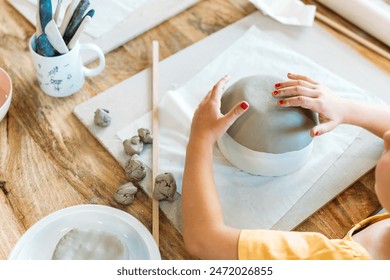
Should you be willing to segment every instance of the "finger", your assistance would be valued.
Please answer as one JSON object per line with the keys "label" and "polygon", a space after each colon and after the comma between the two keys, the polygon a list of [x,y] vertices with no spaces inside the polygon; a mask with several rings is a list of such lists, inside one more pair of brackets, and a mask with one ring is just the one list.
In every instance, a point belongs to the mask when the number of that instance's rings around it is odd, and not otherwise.
{"label": "finger", "polygon": [[310,133],[311,136],[314,137],[322,135],[334,129],[338,124],[336,121],[327,121],[329,122],[325,122],[318,125],[313,128],[312,129]]}
{"label": "finger", "polygon": [[224,88],[227,82],[229,81],[230,77],[231,76],[226,75],[223,77],[216,83],[211,91],[210,96],[210,98],[220,99],[222,95]]}
{"label": "finger", "polygon": [[309,109],[315,112],[319,112],[319,110],[321,106],[320,101],[317,99],[304,96],[295,96],[297,97],[292,97],[284,99],[278,100],[277,104],[282,107],[300,107],[304,108]]}
{"label": "finger", "polygon": [[287,77],[294,80],[301,80],[311,83],[315,85],[319,84],[318,83],[312,79],[306,76],[302,75],[295,74],[291,73],[289,73],[288,72]]}
{"label": "finger", "polygon": [[275,84],[275,88],[278,89],[286,88],[287,87],[298,86],[305,87],[311,89],[315,89],[316,87],[316,85],[303,80],[288,80],[290,81],[282,82]]}
{"label": "finger", "polygon": [[273,92],[273,95],[277,97],[286,97],[299,96],[314,97],[314,98],[319,96],[319,94],[317,90],[314,90],[306,87],[300,86],[290,86],[292,87],[281,88],[283,89],[278,89]]}
{"label": "finger", "polygon": [[245,112],[248,110],[249,106],[249,105],[247,102],[243,101],[234,106],[229,112],[224,115],[223,119],[225,123],[226,127],[225,126],[226,130]]}

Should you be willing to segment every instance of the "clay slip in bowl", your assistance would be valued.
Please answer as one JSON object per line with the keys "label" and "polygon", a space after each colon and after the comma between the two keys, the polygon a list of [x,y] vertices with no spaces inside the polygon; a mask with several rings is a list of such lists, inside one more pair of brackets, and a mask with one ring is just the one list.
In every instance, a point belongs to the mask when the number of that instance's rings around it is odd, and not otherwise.
{"label": "clay slip in bowl", "polygon": [[2,120],[7,113],[9,109],[12,97],[12,82],[10,76],[1,67],[0,70],[0,121]]}

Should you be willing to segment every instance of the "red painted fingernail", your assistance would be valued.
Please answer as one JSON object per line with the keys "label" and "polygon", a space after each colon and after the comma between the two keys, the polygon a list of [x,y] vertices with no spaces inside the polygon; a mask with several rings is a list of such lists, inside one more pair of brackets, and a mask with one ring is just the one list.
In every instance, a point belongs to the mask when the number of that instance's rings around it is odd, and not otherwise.
{"label": "red painted fingernail", "polygon": [[244,101],[244,103],[243,101],[240,105],[243,110],[246,110],[249,106],[249,104],[248,103]]}
{"label": "red painted fingernail", "polygon": [[316,131],[314,135],[316,136],[320,135],[319,134],[318,130],[317,133]]}
{"label": "red painted fingernail", "polygon": [[275,88],[280,87],[281,84],[280,83],[276,83],[275,86]]}
{"label": "red painted fingernail", "polygon": [[273,93],[273,95],[277,95],[278,91],[276,89]]}
{"label": "red painted fingernail", "polygon": [[285,102],[283,100],[279,100],[278,103],[280,105],[281,105]]}

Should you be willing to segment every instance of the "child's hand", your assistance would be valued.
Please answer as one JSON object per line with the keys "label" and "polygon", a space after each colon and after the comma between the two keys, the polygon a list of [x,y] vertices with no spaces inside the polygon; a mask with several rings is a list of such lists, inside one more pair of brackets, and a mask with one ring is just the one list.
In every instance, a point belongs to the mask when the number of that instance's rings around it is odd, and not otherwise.
{"label": "child's hand", "polygon": [[343,122],[345,110],[345,100],[337,96],[329,89],[321,85],[309,78],[304,76],[289,73],[288,76],[291,80],[274,85],[276,90],[272,93],[276,97],[287,97],[278,101],[278,105],[282,107],[291,107],[289,106],[306,108],[319,113],[320,124],[311,129],[310,133],[312,137],[321,135],[332,130],[339,124]]}
{"label": "child's hand", "polygon": [[198,107],[194,114],[192,122],[190,139],[197,141],[206,141],[207,144],[214,144],[220,136],[222,136],[238,117],[242,115],[249,107],[248,103],[242,101],[232,108],[227,114],[223,115],[220,110],[221,106],[221,98],[223,91],[225,85],[230,78],[226,76],[219,81],[205,97]]}

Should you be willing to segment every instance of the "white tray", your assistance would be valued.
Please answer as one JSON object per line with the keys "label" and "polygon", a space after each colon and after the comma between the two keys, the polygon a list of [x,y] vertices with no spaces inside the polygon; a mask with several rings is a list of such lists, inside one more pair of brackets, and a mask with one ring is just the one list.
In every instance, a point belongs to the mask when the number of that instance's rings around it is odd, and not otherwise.
{"label": "white tray", "polygon": [[[160,97],[171,88],[182,86],[222,51],[247,31],[250,26],[254,25],[285,46],[304,55],[343,78],[389,102],[390,97],[382,90],[390,87],[390,80],[388,75],[366,60],[353,50],[316,24],[311,28],[303,28],[282,25],[258,12],[256,12],[162,61],[160,65]],[[124,154],[122,142],[115,134],[120,130],[146,113],[151,110],[151,69],[147,69],[105,91],[75,108],[74,113],[97,139],[123,167],[128,157]],[[296,226],[356,180],[374,166],[382,151],[382,145],[380,139],[366,132],[362,132],[353,143],[345,152],[323,176],[284,216],[273,228],[277,229],[290,230]],[[113,117],[116,121],[109,126],[103,129],[96,127],[93,123],[94,110],[100,107],[115,108]],[[181,231],[181,198],[172,203],[168,202],[160,202],[160,207],[177,228]],[[150,196],[151,190],[151,185],[144,183],[143,188]],[[143,182],[151,182],[150,178],[145,178]],[[131,106],[131,101],[136,101],[136,105]]]}

